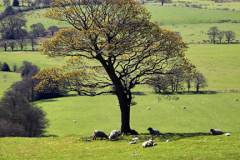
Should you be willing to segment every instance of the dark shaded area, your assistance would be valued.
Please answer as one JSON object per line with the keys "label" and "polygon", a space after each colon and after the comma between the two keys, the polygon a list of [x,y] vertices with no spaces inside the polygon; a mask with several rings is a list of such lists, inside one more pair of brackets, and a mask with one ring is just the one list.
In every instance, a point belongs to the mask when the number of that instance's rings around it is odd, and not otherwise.
{"label": "dark shaded area", "polygon": [[188,91],[185,91],[181,92],[177,92],[177,94],[190,94],[188,95],[193,94],[215,94],[219,92],[213,91],[197,91],[199,92],[195,91],[191,91],[187,92]]}
{"label": "dark shaded area", "polygon": [[[138,142],[142,142],[141,143],[150,139],[151,136],[153,139],[153,141],[160,142],[166,142],[167,138],[168,139],[171,141],[176,141],[181,139],[194,137],[207,136],[212,136],[210,132],[208,133],[199,132],[195,133],[172,133],[168,132],[170,133],[160,133],[160,135],[151,135],[148,133],[142,133],[139,135],[131,135],[119,136],[117,139],[120,141],[126,141],[131,142],[133,138],[137,137],[139,138]],[[85,139],[91,139],[92,141],[92,136],[80,136],[78,141],[77,139],[76,142],[85,141]],[[64,137],[79,136],[77,135],[67,135]],[[109,139],[105,140],[104,138],[103,141],[110,141]]]}
{"label": "dark shaded area", "polygon": [[132,95],[146,95],[146,93],[144,92],[135,91],[137,92],[132,92]]}

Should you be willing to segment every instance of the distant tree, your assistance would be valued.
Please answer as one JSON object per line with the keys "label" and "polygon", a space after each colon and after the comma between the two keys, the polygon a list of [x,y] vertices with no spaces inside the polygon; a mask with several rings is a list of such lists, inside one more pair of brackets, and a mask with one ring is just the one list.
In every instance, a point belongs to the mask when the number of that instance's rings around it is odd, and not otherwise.
{"label": "distant tree", "polygon": [[50,31],[51,31],[52,37],[54,33],[60,30],[59,29],[57,26],[51,26],[47,29]]}
{"label": "distant tree", "polygon": [[19,6],[19,1],[17,0],[13,0],[13,6]]}
{"label": "distant tree", "polygon": [[194,74],[194,73],[189,72],[191,73],[186,73],[186,76],[185,81],[187,84],[188,92],[189,92],[191,87],[191,83],[195,75]]}
{"label": "distant tree", "polygon": [[17,46],[17,42],[14,40],[10,40],[6,43],[8,43],[8,45],[11,49],[13,52],[14,48],[18,47]]}
{"label": "distant tree", "polygon": [[216,37],[219,33],[219,31],[217,27],[215,26],[216,27],[212,27],[209,29],[207,35],[208,33],[210,40],[213,42],[211,43],[215,43],[215,39]]}
{"label": "distant tree", "polygon": [[38,66],[32,64],[31,62],[27,61],[23,61],[23,65],[20,67],[18,71],[21,72],[21,77],[26,77],[24,76],[30,75],[30,77],[33,76],[40,70]]}
{"label": "distant tree", "polygon": [[27,38],[26,40],[28,33],[26,30],[22,29],[19,31],[19,40],[18,38],[17,42],[19,45],[21,49],[22,51],[23,49],[23,47],[27,45]]}
{"label": "distant tree", "polygon": [[[13,6],[10,6],[6,7],[6,8],[3,13],[5,16],[14,15],[15,15],[15,10],[11,7]],[[10,5],[10,4],[9,3],[9,5]]]}
{"label": "distant tree", "polygon": [[168,87],[170,86],[169,82],[166,76],[158,74],[157,74],[155,75],[154,75],[150,78],[149,79],[147,83],[154,88],[155,92],[158,93],[163,93],[168,91]]}
{"label": "distant tree", "polygon": [[7,44],[7,40],[1,40],[0,43],[0,47],[3,47],[5,52],[6,50],[7,52],[7,46],[8,48]]}
{"label": "distant tree", "polygon": [[229,44],[230,40],[234,40],[235,38],[235,32],[231,31],[225,31],[225,35],[228,42]]}
{"label": "distant tree", "polygon": [[198,93],[200,88],[204,88],[208,86],[207,81],[207,80],[202,73],[198,72],[197,72],[195,76],[195,84],[196,90]]}
{"label": "distant tree", "polygon": [[3,74],[4,84],[7,80],[7,74]]}
{"label": "distant tree", "polygon": [[20,33],[22,29],[26,27],[26,23],[27,21],[23,19],[23,18],[19,16],[21,15],[11,15],[13,16],[8,16],[4,18],[4,19],[0,21],[0,30],[3,35],[2,39],[19,39],[20,37]]}
{"label": "distant tree", "polygon": [[4,62],[1,67],[1,71],[5,71],[10,72],[10,70],[9,65],[5,62]]}
{"label": "distant tree", "polygon": [[175,31],[175,32],[180,39],[182,40],[182,36],[181,38],[180,32]]}
{"label": "distant tree", "polygon": [[3,0],[3,4],[9,6],[10,6],[10,0]]}
{"label": "distant tree", "polygon": [[36,107],[30,104],[22,94],[16,91],[12,90],[8,90],[1,99],[0,104],[0,112],[3,112],[3,114],[0,114],[0,136],[2,137],[6,136],[37,137],[41,136],[44,132],[44,129],[48,126],[49,122],[46,118],[45,120],[46,113],[40,107]]}
{"label": "distant tree", "polygon": [[218,35],[217,36],[217,37],[220,41],[221,44],[221,41],[223,38],[225,34],[225,31],[220,31]]}
{"label": "distant tree", "polygon": [[164,3],[171,3],[173,1],[171,0],[158,0],[155,2],[161,2],[163,7]]}
{"label": "distant tree", "polygon": [[42,0],[42,2],[45,6],[49,6],[52,1],[53,0]]}
{"label": "distant tree", "polygon": [[32,51],[34,51],[34,47],[37,43],[37,39],[38,39],[35,33],[31,32],[29,32],[28,35],[28,39],[30,44],[32,48]]}
{"label": "distant tree", "polygon": [[35,3],[38,7],[42,1],[43,0],[35,0]]}
{"label": "distant tree", "polygon": [[13,72],[16,72],[17,68],[17,66],[14,62],[13,68]]}
{"label": "distant tree", "polygon": [[43,25],[44,24],[38,23],[36,24],[34,24],[30,26],[31,29],[33,33],[34,33],[38,36],[37,37],[41,36],[39,35],[46,30]]}

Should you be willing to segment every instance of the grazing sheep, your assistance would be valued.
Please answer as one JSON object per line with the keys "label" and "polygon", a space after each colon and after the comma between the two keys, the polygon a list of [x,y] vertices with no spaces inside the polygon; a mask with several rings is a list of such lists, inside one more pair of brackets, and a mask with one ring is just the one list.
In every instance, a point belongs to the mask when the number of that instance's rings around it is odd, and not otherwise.
{"label": "grazing sheep", "polygon": [[149,110],[150,110],[150,107],[146,108]]}
{"label": "grazing sheep", "polygon": [[96,137],[101,137],[101,141],[104,136],[107,140],[107,136],[103,131],[95,130],[93,133],[93,140],[96,140]]}
{"label": "grazing sheep", "polygon": [[153,143],[153,138],[151,137],[149,141],[145,141],[142,145],[144,147],[150,147],[156,145],[157,145],[154,141]]}
{"label": "grazing sheep", "polygon": [[114,130],[110,133],[109,138],[109,140],[116,139],[117,139],[118,135],[119,135],[119,131],[115,130]]}
{"label": "grazing sheep", "polygon": [[159,130],[155,129],[153,129],[150,127],[146,130],[149,130],[149,133],[152,134],[160,134]]}
{"label": "grazing sheep", "polygon": [[75,123],[75,120],[73,120],[73,123]]}
{"label": "grazing sheep", "polygon": [[182,109],[186,109],[185,105],[184,107],[183,105]]}
{"label": "grazing sheep", "polygon": [[224,133],[219,129],[210,129],[211,135],[220,135]]}
{"label": "grazing sheep", "polygon": [[235,100],[238,101],[238,99]]}

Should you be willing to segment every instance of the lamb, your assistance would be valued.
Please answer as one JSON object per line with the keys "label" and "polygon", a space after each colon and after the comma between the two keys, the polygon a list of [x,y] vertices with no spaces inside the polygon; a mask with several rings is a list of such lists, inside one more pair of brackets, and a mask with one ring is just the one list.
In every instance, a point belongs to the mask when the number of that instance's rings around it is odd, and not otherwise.
{"label": "lamb", "polygon": [[107,136],[103,131],[95,130],[93,133],[93,140],[96,140],[96,137],[101,137],[101,141],[104,136],[107,140]]}
{"label": "lamb", "polygon": [[148,129],[151,135],[152,134],[160,134],[159,130],[155,129],[152,129],[150,126]]}
{"label": "lamb", "polygon": [[220,135],[224,133],[219,129],[210,129],[211,135]]}
{"label": "lamb", "polygon": [[150,147],[156,145],[157,145],[154,141],[153,143],[153,138],[151,137],[149,141],[145,141],[142,145],[144,147]]}
{"label": "lamb", "polygon": [[119,135],[119,131],[115,130],[114,130],[110,133],[109,138],[109,140],[116,139],[117,139],[118,135]]}

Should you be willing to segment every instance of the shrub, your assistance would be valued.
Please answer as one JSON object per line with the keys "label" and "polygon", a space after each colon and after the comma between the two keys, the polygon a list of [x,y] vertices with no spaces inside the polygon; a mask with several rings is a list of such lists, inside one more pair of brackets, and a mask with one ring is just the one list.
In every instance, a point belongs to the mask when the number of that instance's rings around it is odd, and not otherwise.
{"label": "shrub", "polygon": [[10,70],[10,69],[7,63],[5,62],[4,62],[1,67],[1,71],[5,71],[9,72]]}
{"label": "shrub", "polygon": [[17,0],[13,0],[13,6],[19,6],[19,1]]}
{"label": "shrub", "polygon": [[8,90],[10,91],[5,92],[0,102],[0,137],[11,136],[31,137],[35,137],[40,136],[44,133],[44,129],[48,126],[48,120],[45,119],[46,114],[44,112],[41,107],[36,107],[32,105],[18,92],[13,90]]}

